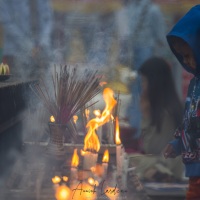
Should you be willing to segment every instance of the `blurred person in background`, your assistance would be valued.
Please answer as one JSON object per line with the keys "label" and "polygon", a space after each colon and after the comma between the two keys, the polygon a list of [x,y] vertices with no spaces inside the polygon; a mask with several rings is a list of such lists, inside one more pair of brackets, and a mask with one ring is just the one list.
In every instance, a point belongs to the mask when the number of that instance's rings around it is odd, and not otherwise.
{"label": "blurred person in background", "polygon": [[154,181],[163,182],[170,181],[181,180],[183,173],[182,164],[181,159],[177,158],[175,161],[163,159],[162,152],[164,146],[173,138],[173,134],[177,127],[182,121],[183,106],[177,94],[170,66],[162,57],[151,57],[144,62],[139,69],[139,73],[141,77],[141,84],[142,88],[140,101],[142,117],[141,132],[141,139],[142,143],[141,150],[146,154],[151,154],[151,156],[144,157],[138,158],[139,165],[136,170],[140,173],[140,176],[148,181]]}
{"label": "blurred person in background", "polygon": [[[124,7],[116,13],[116,21],[118,29],[118,34],[120,46],[119,62],[127,66],[129,66],[134,70],[138,70],[142,63],[147,59],[154,55],[160,55],[164,54],[163,50],[165,45],[165,23],[163,15],[158,5],[154,4],[151,0],[123,0]],[[140,86],[140,81],[138,77],[131,85],[132,100],[127,110],[131,127],[135,130],[135,137],[139,137],[140,131],[141,113],[139,103],[141,89]]]}
{"label": "blurred person in background", "polygon": [[49,0],[25,0],[16,2],[15,0],[2,0],[0,3],[0,21],[3,27],[3,62],[9,64],[12,75],[22,78],[31,78],[40,76],[44,75],[49,64],[49,60],[51,57],[51,42],[52,20],[52,12],[51,5]]}

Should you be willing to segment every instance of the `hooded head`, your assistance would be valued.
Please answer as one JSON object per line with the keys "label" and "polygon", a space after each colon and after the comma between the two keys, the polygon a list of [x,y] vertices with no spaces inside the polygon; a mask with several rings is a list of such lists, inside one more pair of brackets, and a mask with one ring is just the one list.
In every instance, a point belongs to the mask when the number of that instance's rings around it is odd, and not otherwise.
{"label": "hooded head", "polygon": [[195,75],[195,76],[200,75],[200,5],[197,5],[190,9],[177,23],[168,34],[167,36],[167,40],[172,51],[177,58],[178,60],[185,69],[186,70],[191,73]]}

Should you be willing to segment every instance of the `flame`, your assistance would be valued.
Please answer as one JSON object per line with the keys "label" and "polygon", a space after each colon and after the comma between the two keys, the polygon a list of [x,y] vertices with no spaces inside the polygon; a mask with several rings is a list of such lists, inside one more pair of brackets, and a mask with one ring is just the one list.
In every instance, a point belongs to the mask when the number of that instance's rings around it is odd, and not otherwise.
{"label": "flame", "polygon": [[100,117],[101,115],[101,111],[99,110],[94,110],[93,112],[96,117]]}
{"label": "flame", "polygon": [[90,126],[89,130],[84,139],[84,151],[93,151],[98,152],[100,148],[100,142],[98,137],[96,133],[95,134],[95,129],[98,128],[97,124],[91,120],[90,123],[89,121]]}
{"label": "flame", "polygon": [[62,179],[58,176],[56,176],[52,178],[52,181],[54,184],[58,184],[61,180]]}
{"label": "flame", "polygon": [[106,104],[105,108],[102,113],[100,117],[95,117],[97,118],[92,119],[87,123],[86,128],[88,128],[88,132],[85,137],[84,140],[84,151],[88,150],[90,151],[94,151],[98,152],[100,148],[100,144],[99,139],[95,131],[96,130],[97,130],[99,126],[101,126],[109,121],[111,117],[111,113],[114,107],[117,103],[117,102],[114,98],[114,91],[109,88],[105,88],[103,92],[103,94],[104,100]]}
{"label": "flame", "polygon": [[69,178],[66,176],[64,176],[62,177],[63,181],[67,182]]}
{"label": "flame", "polygon": [[111,113],[113,109],[117,103],[117,102],[114,98],[114,94],[113,90],[112,90],[109,88],[105,88],[103,92],[104,102],[105,100],[106,106],[103,112],[102,113],[101,119],[102,121],[102,125],[110,120],[111,114]]}
{"label": "flame", "polygon": [[66,185],[62,185],[60,186],[56,189],[56,193],[55,196],[57,200],[70,200],[71,196],[71,191]]}
{"label": "flame", "polygon": [[106,149],[103,156],[102,162],[107,163],[109,162],[109,153],[108,149]]}
{"label": "flame", "polygon": [[53,115],[51,116],[50,117],[50,122],[53,122],[51,123],[55,122],[55,119]]}
{"label": "flame", "polygon": [[77,149],[74,149],[74,152],[72,158],[71,166],[73,167],[77,167],[79,164],[79,157],[77,153]]}
{"label": "flame", "polygon": [[74,115],[73,118],[75,125],[77,121],[78,120],[78,116],[76,115]]}
{"label": "flame", "polygon": [[119,145],[121,144],[120,134],[119,127],[119,121],[117,116],[116,118],[116,129],[115,142],[118,146]]}

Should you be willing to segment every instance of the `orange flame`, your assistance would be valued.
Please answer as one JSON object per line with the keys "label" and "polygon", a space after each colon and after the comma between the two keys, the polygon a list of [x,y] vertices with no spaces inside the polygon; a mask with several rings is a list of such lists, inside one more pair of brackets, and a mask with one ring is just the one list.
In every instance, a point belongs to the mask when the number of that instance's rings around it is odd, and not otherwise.
{"label": "orange flame", "polygon": [[73,118],[74,123],[76,124],[77,120],[78,120],[78,116],[76,115],[74,115]]}
{"label": "orange flame", "polygon": [[94,110],[93,112],[96,117],[100,117],[101,113],[101,111],[99,110]]}
{"label": "orange flame", "polygon": [[67,182],[69,178],[67,176],[63,176],[62,178],[64,182]]}
{"label": "orange flame", "polygon": [[117,102],[114,98],[114,94],[113,90],[112,90],[109,88],[105,88],[103,92],[103,97],[106,104],[106,106],[102,113],[101,119],[102,123],[101,125],[102,125],[108,122],[110,119],[112,113],[111,113],[113,109],[117,103]]}
{"label": "orange flame", "polygon": [[55,122],[55,119],[53,115],[50,117],[50,122],[53,122],[51,123]]}
{"label": "orange flame", "polygon": [[119,127],[119,121],[117,116],[116,118],[116,129],[115,142],[118,146],[119,145],[121,144],[120,134]]}
{"label": "orange flame", "polygon": [[62,185],[60,186],[56,189],[56,193],[55,196],[57,200],[69,200],[71,197],[71,191],[66,185]]}
{"label": "orange flame", "polygon": [[58,176],[56,176],[52,178],[52,181],[54,184],[58,184],[61,180],[62,179]]}
{"label": "orange flame", "polygon": [[89,130],[84,139],[84,151],[88,151],[86,150],[98,152],[100,148],[100,142],[98,137],[96,133],[95,134],[95,129],[98,128],[97,124],[95,123],[95,119],[91,120],[90,119],[89,125],[90,123],[90,127]]}
{"label": "orange flame", "polygon": [[106,104],[105,108],[102,113],[100,117],[97,117],[91,120],[87,123],[86,127],[89,128],[88,132],[85,137],[84,142],[84,151],[88,150],[90,151],[94,151],[98,152],[100,148],[100,144],[99,139],[95,131],[100,126],[101,126],[109,121],[111,117],[111,113],[114,107],[117,103],[117,102],[114,98],[114,91],[109,88],[105,88],[103,92],[103,94],[104,100]]}
{"label": "orange flame", "polygon": [[73,167],[77,167],[79,163],[79,157],[77,153],[77,149],[74,149],[74,152],[72,158],[71,166]]}
{"label": "orange flame", "polygon": [[102,162],[107,163],[109,162],[109,153],[108,149],[106,149],[103,156]]}

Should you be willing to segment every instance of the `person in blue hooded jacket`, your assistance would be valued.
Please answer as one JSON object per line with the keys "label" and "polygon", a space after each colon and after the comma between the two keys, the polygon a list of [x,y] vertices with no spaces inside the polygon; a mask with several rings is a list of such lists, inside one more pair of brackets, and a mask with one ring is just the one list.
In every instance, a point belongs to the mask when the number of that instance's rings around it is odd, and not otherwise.
{"label": "person in blue hooded jacket", "polygon": [[185,166],[185,176],[189,178],[189,187],[186,196],[186,200],[193,200],[200,199],[200,135],[200,22],[200,5],[196,5],[187,12],[177,23],[167,35],[167,40],[170,47],[173,53],[181,64],[183,68],[194,75],[190,82],[188,89],[185,105],[185,109],[182,123],[175,132],[175,139],[168,144],[164,150],[164,158],[173,158],[179,155],[182,155],[182,159]]}

